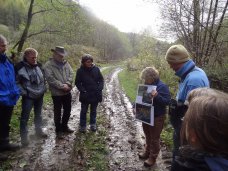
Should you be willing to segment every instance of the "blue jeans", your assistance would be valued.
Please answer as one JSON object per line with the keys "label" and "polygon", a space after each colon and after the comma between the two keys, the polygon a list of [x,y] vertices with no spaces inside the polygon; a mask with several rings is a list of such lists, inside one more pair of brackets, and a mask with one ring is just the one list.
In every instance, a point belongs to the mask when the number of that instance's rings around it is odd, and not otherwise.
{"label": "blue jeans", "polygon": [[22,110],[20,122],[20,133],[22,138],[26,138],[28,133],[27,123],[29,119],[30,113],[33,107],[34,107],[34,118],[35,130],[40,132],[42,124],[42,119],[41,114],[43,102],[43,96],[37,99],[33,99],[23,96],[22,99]]}
{"label": "blue jeans", "polygon": [[86,116],[88,109],[89,104],[90,106],[90,125],[95,125],[96,123],[96,115],[97,115],[96,111],[98,104],[99,103],[94,103],[90,104],[86,103],[81,103],[81,107],[80,118],[80,127],[86,127]]}

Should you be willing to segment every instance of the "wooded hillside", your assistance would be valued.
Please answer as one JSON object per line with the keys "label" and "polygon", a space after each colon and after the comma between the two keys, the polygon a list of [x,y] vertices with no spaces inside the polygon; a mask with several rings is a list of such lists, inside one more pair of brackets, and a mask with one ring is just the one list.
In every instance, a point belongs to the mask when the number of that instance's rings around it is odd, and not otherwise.
{"label": "wooded hillside", "polygon": [[[162,66],[161,60],[164,56],[166,51],[170,45],[168,42],[163,42],[153,38],[152,34],[146,30],[140,34],[132,33],[123,33],[113,26],[97,18],[87,9],[81,7],[77,1],[69,0],[0,0],[0,8],[1,12],[0,21],[0,33],[6,36],[9,41],[9,52],[16,53],[15,61],[20,60],[20,54],[26,47],[33,47],[38,50],[40,62],[44,62],[51,56],[50,49],[58,45],[65,46],[69,53],[69,59],[72,65],[78,65],[80,58],[83,53],[91,53],[98,62],[105,62],[128,59],[133,57],[137,58],[136,62],[131,60],[132,64],[128,65],[133,70],[138,67],[143,66],[150,61],[157,61],[153,64],[158,67]],[[193,0],[189,1],[185,0],[159,1],[164,23],[161,28],[161,35],[166,36],[176,37],[176,43],[180,43],[187,47],[197,65],[204,68],[208,74],[214,87],[221,88],[227,90],[228,84],[227,72],[225,68],[228,68],[228,20],[227,11],[228,1],[220,0]]]}

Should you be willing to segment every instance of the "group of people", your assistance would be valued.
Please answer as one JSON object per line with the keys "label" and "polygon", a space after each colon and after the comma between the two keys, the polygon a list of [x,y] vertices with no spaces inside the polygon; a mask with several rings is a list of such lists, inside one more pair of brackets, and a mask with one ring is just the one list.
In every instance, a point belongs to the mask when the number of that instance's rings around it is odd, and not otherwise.
{"label": "group of people", "polygon": [[[160,80],[158,70],[154,67],[146,67],[141,73],[141,78],[146,85],[155,85],[157,88],[151,92],[151,104],[153,100],[154,112],[154,127],[142,122],[143,130],[145,134],[146,142],[145,148],[143,152],[139,153],[139,158],[145,159],[144,164],[147,168],[154,165],[160,150],[160,135],[164,125],[165,120],[166,108],[169,104],[169,111],[170,121],[174,129],[173,140],[174,144],[171,171],[205,171],[209,170],[218,171],[224,171],[228,169],[228,131],[228,94],[209,88],[209,81],[204,71],[196,66],[185,47],[181,45],[172,45],[167,52],[165,58],[171,68],[175,71],[175,75],[180,78],[178,91],[175,99],[171,99],[170,91],[167,85]],[[68,125],[71,112],[71,101],[72,97],[71,92],[73,85],[73,71],[70,65],[66,60],[67,53],[64,48],[56,45],[55,49],[51,49],[53,56],[45,63],[44,67],[37,61],[38,53],[34,48],[26,48],[23,54],[23,60],[14,66],[7,57],[5,53],[7,45],[7,39],[2,35],[0,35],[0,112],[0,151],[11,150],[17,149],[18,145],[10,143],[9,138],[10,124],[13,108],[20,96],[22,96],[22,109],[20,121],[20,133],[22,146],[27,146],[29,143],[27,123],[32,109],[34,107],[34,116],[35,134],[39,137],[44,138],[48,136],[42,129],[42,118],[41,114],[44,94],[46,92],[48,83],[52,98],[54,107],[54,118],[55,130],[57,138],[63,138],[64,133],[72,133],[73,131]],[[86,54],[81,57],[81,65],[76,73],[75,84],[80,92],[79,102],[81,102],[80,123],[80,132],[85,133],[87,129],[86,114],[90,105],[90,130],[95,132],[97,130],[96,119],[96,112],[98,103],[102,101],[102,92],[104,85],[104,80],[99,68],[93,64],[93,56]]]}
{"label": "group of people", "polygon": [[[21,95],[21,98],[22,107],[20,121],[20,130],[21,144],[24,148],[29,145],[28,128],[27,124],[30,116],[31,110],[34,109],[34,115],[35,135],[40,138],[45,138],[49,135],[42,130],[42,114],[43,98],[48,86],[51,93],[54,109],[54,120],[56,136],[57,138],[62,139],[65,133],[70,133],[75,132],[67,125],[71,114],[71,104],[72,98],[71,91],[73,87],[73,70],[66,59],[67,53],[64,47],[58,46],[51,50],[53,53],[52,57],[42,66],[38,61],[38,53],[36,49],[32,48],[26,48],[23,53],[23,59],[14,66],[6,55],[7,41],[3,35],[0,35],[0,104],[0,152],[19,149],[20,145],[10,143],[9,138],[10,126],[10,122],[14,107]],[[104,85],[104,80],[99,68],[93,64],[93,57],[89,54],[83,54],[81,61],[81,66],[77,71],[75,82],[75,84],[80,92],[81,111],[80,116],[80,132],[85,133],[86,131],[86,114],[88,110],[88,106],[90,105],[90,128],[94,133],[97,129],[96,124],[96,112],[98,103],[102,101],[102,92]]]}
{"label": "group of people", "polygon": [[170,122],[174,129],[173,138],[173,157],[170,171],[223,171],[228,170],[228,112],[228,96],[227,94],[209,87],[209,82],[207,76],[204,71],[195,65],[194,61],[190,59],[189,53],[183,45],[173,45],[167,50],[165,58],[171,68],[180,79],[177,94],[175,99],[171,99],[170,93],[168,87],[159,78],[159,73],[155,67],[146,67],[141,73],[141,78],[145,85],[153,85],[157,87],[157,89],[151,92],[151,102],[154,107],[154,126],[142,123],[143,130],[145,135],[145,148],[143,152],[139,153],[139,158],[145,159],[144,166],[149,167],[153,166],[156,162],[156,159],[160,150],[160,136],[164,123],[166,111],[166,106],[169,105],[169,114]]}

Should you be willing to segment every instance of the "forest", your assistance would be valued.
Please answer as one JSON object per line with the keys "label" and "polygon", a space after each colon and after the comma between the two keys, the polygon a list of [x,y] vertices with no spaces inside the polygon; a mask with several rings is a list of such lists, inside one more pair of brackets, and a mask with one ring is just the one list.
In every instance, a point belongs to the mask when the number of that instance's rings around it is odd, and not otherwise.
{"label": "forest", "polygon": [[[72,65],[77,66],[80,58],[83,53],[90,53],[96,58],[98,63],[107,63],[111,61],[125,60],[133,58],[140,61],[146,63],[147,60],[152,60],[163,59],[165,53],[170,43],[155,39],[149,30],[144,30],[141,34],[120,32],[117,28],[95,17],[94,14],[87,9],[81,7],[79,2],[71,0],[49,0],[45,1],[39,0],[1,0],[0,32],[8,38],[10,47],[9,52],[15,62],[20,60],[21,52],[27,47],[33,47],[39,51],[39,61],[44,63],[50,56],[50,49],[58,45],[65,46],[69,52],[69,59],[72,63]],[[177,37],[175,43],[180,43],[186,46],[196,64],[208,70],[213,85],[222,89],[227,89],[227,84],[226,71],[222,69],[227,67],[227,49],[228,45],[227,28],[228,23],[227,16],[227,1],[223,0],[193,0],[191,1],[181,0],[158,2],[160,6],[164,23],[160,30],[162,35],[169,37]]]}

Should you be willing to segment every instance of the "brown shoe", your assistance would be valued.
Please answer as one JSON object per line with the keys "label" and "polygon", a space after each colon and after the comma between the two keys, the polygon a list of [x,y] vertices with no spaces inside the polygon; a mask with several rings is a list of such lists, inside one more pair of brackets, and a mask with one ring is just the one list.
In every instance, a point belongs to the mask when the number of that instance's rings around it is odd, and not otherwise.
{"label": "brown shoe", "polygon": [[4,161],[8,159],[8,155],[0,153],[0,161]]}
{"label": "brown shoe", "polygon": [[149,157],[149,153],[147,152],[142,152],[138,154],[139,158],[142,159],[148,159]]}
{"label": "brown shoe", "polygon": [[145,168],[146,167],[150,167],[153,166],[156,162],[156,160],[152,158],[148,158],[144,163]]}

